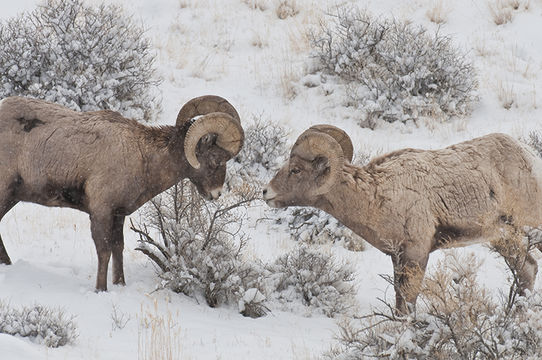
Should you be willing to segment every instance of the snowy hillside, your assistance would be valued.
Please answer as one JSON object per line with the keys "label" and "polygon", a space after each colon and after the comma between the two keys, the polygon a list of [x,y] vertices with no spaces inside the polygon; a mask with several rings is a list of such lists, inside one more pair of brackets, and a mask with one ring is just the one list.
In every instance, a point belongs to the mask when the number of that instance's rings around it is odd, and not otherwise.
{"label": "snowy hillside", "polygon": [[[479,100],[471,115],[440,123],[433,122],[379,123],[374,130],[360,127],[354,109],[345,106],[332,82],[319,87],[304,86],[304,80],[310,63],[308,31],[344,0],[105,0],[120,5],[143,24],[156,49],[158,71],[161,78],[162,111],[155,124],[173,124],[180,107],[191,98],[205,94],[216,94],[226,98],[238,109],[244,127],[258,120],[280,125],[289,130],[288,145],[304,130],[314,124],[329,123],[344,129],[352,138],[355,153],[360,151],[371,156],[406,147],[435,149],[492,132],[504,132],[516,138],[526,138],[532,130],[542,130],[542,0],[522,0],[518,9],[510,12],[510,21],[497,26],[499,1],[445,0],[366,0],[350,1],[378,16],[407,20],[446,35],[473,60],[479,83]],[[0,334],[0,359],[137,359],[151,346],[174,349],[173,359],[315,359],[330,348],[338,331],[337,320],[297,307],[296,312],[276,309],[263,318],[253,319],[239,315],[236,306],[212,308],[191,298],[165,290],[155,291],[157,280],[154,267],[145,255],[135,250],[138,236],[125,225],[124,263],[127,287],[110,285],[107,293],[94,293],[97,259],[86,214],[66,209],[55,209],[20,203],[7,214],[0,224],[0,233],[14,265],[0,267],[0,301],[16,307],[38,304],[61,309],[77,323],[78,336],[74,344],[52,349],[24,338]],[[320,249],[354,265],[360,315],[379,304],[378,298],[394,299],[393,289],[379,274],[393,275],[389,257],[370,247],[361,252],[349,251],[338,245],[324,244]],[[244,230],[251,237],[246,248],[252,258],[271,261],[297,246],[290,234],[258,219],[266,216],[268,208],[262,201],[249,209],[250,218]],[[460,250],[474,253],[483,260],[480,277],[487,287],[505,290],[506,271],[503,262],[481,244]],[[38,2],[33,0],[2,3],[0,18],[7,19],[22,11],[33,9]],[[431,255],[428,270],[444,255],[442,250]],[[87,4],[99,4],[102,0],[86,0]],[[134,213],[132,219],[140,221],[140,213]],[[535,288],[542,286],[538,277]],[[437,26],[435,19],[444,21]]]}

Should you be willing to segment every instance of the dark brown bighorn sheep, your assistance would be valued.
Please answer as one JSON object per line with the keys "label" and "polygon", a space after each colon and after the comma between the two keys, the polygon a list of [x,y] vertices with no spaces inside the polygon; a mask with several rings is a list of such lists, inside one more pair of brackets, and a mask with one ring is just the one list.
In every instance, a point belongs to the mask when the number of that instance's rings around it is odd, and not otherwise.
{"label": "dark brown bighorn sheep", "polygon": [[[125,284],[123,269],[123,227],[125,218],[153,197],[185,178],[190,178],[200,193],[210,199],[219,198],[226,172],[226,162],[240,152],[244,137],[238,113],[229,102],[219,96],[203,96],[191,100],[183,106],[178,115],[175,126],[148,127],[110,110],[87,112],[77,112],[58,105],[39,100],[20,97],[10,97],[0,101],[0,220],[19,201],[36,203],[47,206],[69,207],[83,211],[90,215],[92,237],[95,243],[98,257],[97,290],[107,290],[107,275],[109,259],[113,258],[113,284]],[[0,238],[0,263],[11,264],[10,259]]]}
{"label": "dark brown bighorn sheep", "polygon": [[[321,125],[307,130],[298,138],[291,151],[289,162],[281,168],[264,191],[264,198],[271,207],[310,206],[324,210],[335,217],[378,249],[392,257],[397,310],[403,313],[407,312],[407,303],[414,307],[429,255],[432,251],[447,246],[464,246],[470,243],[498,239],[505,224],[513,220],[514,226],[540,226],[542,222],[542,161],[528,149],[509,136],[502,134],[492,134],[438,150],[402,149],[374,159],[364,167],[352,166],[352,143],[345,132],[333,126]],[[537,270],[536,261],[529,255],[520,275],[521,289],[532,288]]]}

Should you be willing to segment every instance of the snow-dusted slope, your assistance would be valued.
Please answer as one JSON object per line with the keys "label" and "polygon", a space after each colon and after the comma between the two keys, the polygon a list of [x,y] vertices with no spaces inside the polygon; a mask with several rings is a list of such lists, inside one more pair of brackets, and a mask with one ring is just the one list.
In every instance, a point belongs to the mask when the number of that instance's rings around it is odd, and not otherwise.
{"label": "snow-dusted slope", "polygon": [[[227,97],[240,112],[244,125],[258,118],[291,128],[291,142],[308,126],[319,123],[329,123],[342,127],[351,134],[356,150],[379,152],[405,147],[436,148],[495,131],[505,132],[517,137],[525,136],[533,129],[542,129],[542,43],[542,3],[538,0],[525,1],[530,6],[514,11],[512,22],[497,27],[486,1],[459,0],[451,2],[439,0],[415,0],[409,1],[377,0],[355,2],[376,14],[408,19],[434,30],[437,26],[429,20],[428,12],[440,4],[445,21],[440,31],[453,37],[457,44],[469,51],[480,75],[480,102],[471,117],[437,125],[382,125],[373,130],[360,128],[352,118],[353,114],[319,91],[300,86],[298,81],[304,74],[309,48],[305,33],[335,3],[313,0],[291,0],[299,14],[282,20],[277,17],[278,0],[116,0],[144,23],[158,50],[159,69],[163,78],[163,112],[158,123],[173,123],[180,105],[194,96],[211,93]],[[7,359],[135,359],[150,336],[140,325],[145,318],[161,318],[176,325],[170,341],[181,359],[307,359],[316,357],[329,346],[337,329],[335,321],[321,316],[276,312],[259,319],[243,318],[235,309],[223,308],[213,309],[182,296],[164,291],[155,292],[154,269],[142,254],[134,251],[136,236],[126,228],[125,271],[128,285],[124,287],[111,286],[108,293],[95,294],[96,257],[86,215],[70,210],[49,209],[29,204],[19,204],[1,221],[0,232],[14,265],[0,267],[0,300],[16,306],[36,303],[64,309],[65,313],[75,315],[80,335],[76,343],[54,350],[29,341],[0,334],[0,358]],[[373,248],[361,253],[351,253],[339,248],[330,249],[358,267],[359,300],[362,313],[377,303],[376,297],[393,297],[393,291],[377,274],[391,274],[391,261]],[[248,230],[253,238],[249,246],[256,256],[268,259],[278,256],[292,246],[288,235],[268,230],[264,223]],[[483,246],[468,248],[486,259],[481,276],[488,286],[500,287],[505,277],[504,268]],[[6,18],[33,7],[35,0],[2,3],[1,17]],[[114,318],[128,320],[122,329],[116,328]],[[510,109],[503,108],[502,104],[508,97],[514,101]],[[431,263],[441,255],[432,254]],[[255,207],[255,214],[264,210]]]}

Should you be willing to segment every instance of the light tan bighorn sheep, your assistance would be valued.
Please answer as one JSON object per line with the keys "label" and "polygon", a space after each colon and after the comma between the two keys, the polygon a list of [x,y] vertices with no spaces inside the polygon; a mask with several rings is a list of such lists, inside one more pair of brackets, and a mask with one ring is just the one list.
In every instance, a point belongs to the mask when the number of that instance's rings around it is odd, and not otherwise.
{"label": "light tan bighorn sheep", "polygon": [[[109,259],[113,258],[113,284],[125,284],[123,268],[123,227],[125,218],[153,197],[185,178],[190,178],[200,193],[210,199],[219,198],[225,177],[226,162],[240,151],[244,137],[238,113],[229,102],[219,96],[202,96],[191,100],[183,106],[178,115],[175,126],[148,127],[110,110],[87,112],[77,112],[58,105],[39,100],[20,97],[10,97],[0,101],[0,220],[19,201],[36,203],[47,206],[68,207],[84,211],[90,215],[92,237],[95,243],[98,259],[96,290],[107,291],[107,275]],[[0,237],[0,263],[11,264],[10,259]]]}
{"label": "light tan bighorn sheep", "polygon": [[[392,257],[397,310],[403,313],[407,312],[407,303],[414,307],[429,255],[432,251],[447,246],[464,246],[472,242],[489,241],[499,236],[504,224],[511,221],[518,226],[538,226],[542,224],[542,161],[528,149],[509,136],[502,134],[492,134],[438,150],[402,149],[374,159],[364,167],[352,166],[352,142],[344,131],[329,125],[320,125],[308,129],[298,138],[291,151],[289,162],[282,167],[264,190],[264,198],[271,207],[310,206],[321,209],[332,215],[377,248]],[[537,270],[537,263],[530,255],[520,276],[522,289],[532,288]]]}

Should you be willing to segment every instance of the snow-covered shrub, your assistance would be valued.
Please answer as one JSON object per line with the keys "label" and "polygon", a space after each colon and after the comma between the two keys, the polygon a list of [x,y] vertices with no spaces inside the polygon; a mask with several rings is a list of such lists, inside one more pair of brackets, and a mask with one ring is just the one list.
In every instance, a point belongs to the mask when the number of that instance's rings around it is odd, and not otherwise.
{"label": "snow-covered shrub", "polygon": [[273,263],[268,265],[269,274],[268,285],[272,287],[271,296],[287,307],[296,302],[300,302],[304,305],[332,317],[336,314],[347,313],[355,308],[355,297],[356,291],[353,283],[354,277],[354,269],[347,264],[337,262],[332,255],[312,250],[307,245],[303,245],[280,257]]}
{"label": "snow-covered shrub", "polygon": [[49,308],[44,306],[38,305],[31,307],[24,307],[17,309],[4,302],[0,301],[0,333],[32,338],[39,343],[44,344],[49,347],[58,347],[74,342],[78,335],[76,327],[72,317],[66,315],[63,311]]}
{"label": "snow-covered shrub", "polygon": [[364,250],[364,243],[361,237],[360,237],[338,221],[337,219],[323,211],[315,208],[307,207],[290,207],[283,210],[276,210],[276,224],[286,223],[290,233],[295,240],[311,244],[320,244],[339,243],[349,250],[360,251]]}
{"label": "snow-covered shrub", "polygon": [[259,190],[246,185],[231,190],[228,194],[213,202],[207,202],[198,193],[194,186],[187,179],[153,199],[145,208],[145,225],[131,226],[140,236],[137,249],[145,254],[157,265],[158,275],[161,280],[159,287],[164,288],[196,298],[203,297],[209,306],[213,307],[223,304],[234,304],[240,306],[240,312],[247,316],[256,316],[265,314],[265,307],[261,298],[255,293],[255,289],[259,291],[262,271],[258,264],[244,260],[243,251],[247,238],[241,231],[246,215],[246,206],[259,195]]}
{"label": "snow-covered shrub", "polygon": [[288,132],[283,126],[273,123],[269,120],[263,120],[261,116],[254,116],[254,121],[251,125],[244,127],[245,139],[243,147],[232,163],[228,175],[227,183],[230,184],[246,181],[263,183],[268,180],[283,163],[288,152],[286,145],[286,141],[288,137]]}
{"label": "snow-covered shrub", "polygon": [[542,134],[538,131],[531,131],[529,134],[528,138],[525,142],[533,148],[540,157],[542,157]]}
{"label": "snow-covered shrub", "polygon": [[475,72],[471,63],[463,52],[454,47],[450,38],[439,33],[429,34],[425,28],[407,22],[373,17],[367,12],[354,7],[346,6],[338,8],[337,13],[321,23],[320,28],[309,35],[310,39],[317,70],[340,78],[349,98],[348,104],[354,105],[361,112],[362,126],[374,127],[378,118],[389,122],[415,120],[424,117],[446,120],[453,116],[469,114],[476,99],[475,91],[477,87]]}
{"label": "snow-covered shrub", "polygon": [[244,315],[252,318],[256,318],[261,317],[267,314],[269,310],[265,304],[267,298],[256,288],[253,288],[246,290],[243,296],[239,301],[238,307],[240,313]]}
{"label": "snow-covered shrub", "polygon": [[159,109],[160,103],[157,93],[158,80],[155,76],[154,60],[155,56],[144,29],[118,7],[113,5],[88,6],[81,0],[47,0],[32,11],[0,23],[0,98],[12,95],[24,95],[62,104],[72,109],[86,111],[104,109],[120,111],[123,115],[137,119],[151,120]]}
{"label": "snow-covered shrub", "polygon": [[[325,355],[327,359],[350,359],[371,358],[410,359],[539,359],[542,355],[542,294],[538,292],[530,293],[525,297],[519,296],[517,284],[517,269],[512,272],[511,296],[497,300],[486,288],[477,281],[476,275],[481,263],[474,255],[460,256],[458,252],[451,252],[435,266],[436,272],[426,277],[417,304],[417,311],[407,316],[396,316],[391,304],[385,303],[386,308],[373,311],[369,314],[360,318],[359,322],[350,321],[342,324],[338,338],[340,343]],[[518,252],[515,264],[520,264],[526,252]],[[515,263],[507,261],[507,265]]]}

